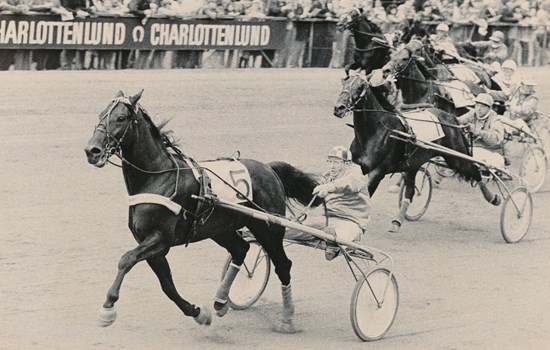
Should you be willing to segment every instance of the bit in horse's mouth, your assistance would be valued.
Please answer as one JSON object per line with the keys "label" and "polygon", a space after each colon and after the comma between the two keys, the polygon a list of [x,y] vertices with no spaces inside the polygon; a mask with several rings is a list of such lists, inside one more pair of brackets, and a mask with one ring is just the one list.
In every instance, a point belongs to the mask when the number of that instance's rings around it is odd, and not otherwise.
{"label": "bit in horse's mouth", "polygon": [[98,168],[102,168],[106,164],[108,159],[108,155],[107,152],[103,152],[96,163],[94,164],[93,165]]}

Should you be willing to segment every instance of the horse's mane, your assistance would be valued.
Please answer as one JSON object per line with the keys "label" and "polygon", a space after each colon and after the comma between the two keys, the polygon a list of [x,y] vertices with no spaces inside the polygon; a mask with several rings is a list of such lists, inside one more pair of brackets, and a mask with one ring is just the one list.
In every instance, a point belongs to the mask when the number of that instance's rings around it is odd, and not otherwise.
{"label": "horse's mane", "polygon": [[397,110],[395,106],[390,103],[384,95],[384,92],[385,88],[383,87],[377,88],[379,87],[372,87],[371,85],[370,89],[380,105],[381,105],[384,110],[392,112],[397,112]]}
{"label": "horse's mane", "polygon": [[362,9],[360,9],[355,8],[349,12],[354,12],[358,10],[361,12],[361,16],[359,17],[359,21],[356,23],[358,23],[362,20],[366,22],[373,31],[374,32],[378,34],[382,34],[383,36],[383,33],[379,26],[373,22],[368,19],[365,15]]}
{"label": "horse's mane", "polygon": [[379,26],[364,16],[362,16],[367,23],[371,28],[373,31],[374,32],[378,33],[383,35],[383,33]]}
{"label": "horse's mane", "polygon": [[166,149],[170,148],[176,152],[176,153],[183,154],[183,153],[179,147],[178,141],[174,139],[173,135],[173,131],[170,129],[165,129],[167,124],[170,122],[170,119],[161,120],[158,125],[155,124],[150,116],[147,111],[142,108],[140,108],[143,118],[147,123],[152,136],[163,144]]}

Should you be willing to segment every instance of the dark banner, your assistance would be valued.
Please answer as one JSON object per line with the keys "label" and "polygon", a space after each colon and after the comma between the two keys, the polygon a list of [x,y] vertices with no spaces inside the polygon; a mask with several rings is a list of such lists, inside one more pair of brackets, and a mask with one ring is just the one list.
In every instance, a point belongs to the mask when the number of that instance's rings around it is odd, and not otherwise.
{"label": "dark banner", "polygon": [[1,14],[0,19],[0,49],[16,48],[29,49],[43,48],[48,49],[72,48],[87,49],[159,49],[174,50],[197,49],[279,49],[283,47],[286,31],[286,21],[275,21],[207,20],[190,20],[151,18],[143,25],[140,19],[132,17],[101,17],[61,21],[61,17],[44,15],[9,15]]}

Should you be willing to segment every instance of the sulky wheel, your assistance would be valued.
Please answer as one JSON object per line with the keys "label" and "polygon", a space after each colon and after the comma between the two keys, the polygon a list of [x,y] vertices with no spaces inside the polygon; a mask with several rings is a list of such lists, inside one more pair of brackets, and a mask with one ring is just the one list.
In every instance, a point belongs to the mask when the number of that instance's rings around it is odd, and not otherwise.
{"label": "sulky wheel", "polygon": [[395,277],[390,271],[385,268],[375,268],[366,275],[366,279],[362,277],[356,283],[352,296],[350,313],[352,326],[357,336],[364,341],[373,341],[382,338],[392,325],[395,319],[397,313],[399,301],[399,292],[397,283]]}
{"label": "sulky wheel", "polygon": [[538,130],[535,129],[535,132],[540,138],[541,143],[546,155],[550,155],[550,130],[547,126],[543,126]]}
{"label": "sulky wheel", "polygon": [[[271,263],[267,254],[258,242],[252,238],[245,239],[250,243],[250,247],[243,264],[232,285],[229,294],[229,306],[234,309],[239,310],[247,309],[251,306],[260,298],[268,283],[270,274]],[[231,256],[229,255],[225,262],[222,275],[222,280],[227,271],[231,262]]]}
{"label": "sulky wheel", "polygon": [[[420,167],[415,178],[415,191],[411,202],[404,217],[410,221],[417,221],[424,215],[428,208],[432,197],[432,179],[428,170],[424,167]],[[401,203],[404,197],[405,191],[404,180],[399,193],[399,207],[401,207]]]}
{"label": "sulky wheel", "polygon": [[547,167],[545,152],[542,147],[529,147],[526,151],[521,161],[520,171],[519,176],[524,179],[527,183],[528,190],[533,193],[541,189],[545,183]]}
{"label": "sulky wheel", "polygon": [[524,187],[516,187],[505,200],[502,207],[501,216],[501,232],[504,239],[507,243],[517,243],[525,236],[529,228],[532,219],[533,209],[533,204],[530,192]]}

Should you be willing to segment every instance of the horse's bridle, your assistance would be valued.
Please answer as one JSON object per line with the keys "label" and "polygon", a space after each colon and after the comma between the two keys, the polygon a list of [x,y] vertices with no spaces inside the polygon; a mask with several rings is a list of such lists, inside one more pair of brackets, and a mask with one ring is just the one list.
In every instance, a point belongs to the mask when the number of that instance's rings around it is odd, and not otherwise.
{"label": "horse's bridle", "polygon": [[[345,88],[341,91],[340,96],[344,94],[348,94],[348,103],[346,103],[350,106],[346,106],[346,113],[355,110],[356,105],[365,97],[366,93],[366,88],[363,88],[363,89],[359,97],[360,98],[357,98],[355,102],[353,101],[352,96],[351,86],[353,85],[354,81],[353,81],[349,83],[349,88]],[[357,79],[362,79],[367,86],[369,84],[365,77],[364,77],[359,74],[352,76],[352,78]]]}
{"label": "horse's bridle", "polygon": [[[99,122],[94,131],[99,131],[105,133],[107,137],[106,147],[107,161],[111,155],[116,154],[120,154],[121,147],[122,143],[128,132],[132,124],[137,124],[137,118],[136,120],[137,113],[141,107],[137,103],[135,107],[127,97],[118,97],[113,99],[110,107],[108,111],[101,117]],[[110,118],[111,114],[114,109],[120,102],[126,105],[132,113],[132,116],[129,121],[123,133],[118,140],[109,130],[110,122]],[[114,145],[110,147],[111,141],[114,141]],[[106,123],[102,122],[106,119]]]}
{"label": "horse's bridle", "polygon": [[400,76],[409,66],[412,62],[415,57],[414,54],[407,49],[409,52],[410,56],[406,64],[399,70],[397,70],[396,65],[396,63],[393,63],[392,66],[392,72],[390,73],[396,77]]}

